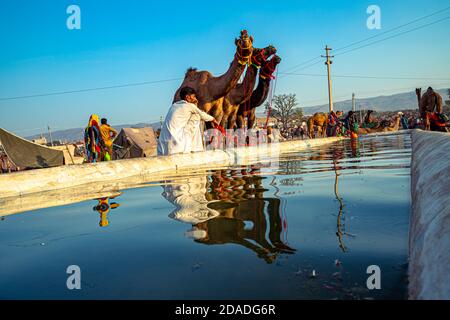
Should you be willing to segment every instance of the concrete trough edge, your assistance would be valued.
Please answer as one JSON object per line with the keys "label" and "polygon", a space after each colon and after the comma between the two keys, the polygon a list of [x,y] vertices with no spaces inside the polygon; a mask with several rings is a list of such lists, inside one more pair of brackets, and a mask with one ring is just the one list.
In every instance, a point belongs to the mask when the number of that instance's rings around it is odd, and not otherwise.
{"label": "concrete trough edge", "polygon": [[238,148],[230,150],[218,150],[187,154],[159,157],[132,159],[68,166],[26,171],[9,174],[0,175],[0,198],[16,197],[34,193],[70,188],[91,184],[102,183],[110,183],[114,181],[125,181],[130,178],[141,176],[140,182],[153,181],[151,176],[165,172],[175,173],[181,170],[194,170],[205,167],[226,166],[254,163],[269,158],[277,153],[291,152],[328,144],[345,139],[343,138],[326,138],[310,140],[297,140],[252,147]]}
{"label": "concrete trough edge", "polygon": [[409,299],[416,300],[450,300],[450,175],[450,133],[427,132],[415,129],[412,133],[411,187],[412,208],[411,213],[409,237]]}

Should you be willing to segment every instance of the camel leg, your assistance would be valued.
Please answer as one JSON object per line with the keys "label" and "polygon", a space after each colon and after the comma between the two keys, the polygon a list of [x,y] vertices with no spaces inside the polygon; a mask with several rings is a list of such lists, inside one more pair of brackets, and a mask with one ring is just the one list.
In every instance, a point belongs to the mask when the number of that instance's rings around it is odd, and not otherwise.
{"label": "camel leg", "polygon": [[220,120],[220,124],[223,128],[227,128],[227,126],[228,122],[226,117],[222,117],[221,122]]}
{"label": "camel leg", "polygon": [[227,125],[227,129],[229,129],[234,130],[234,129],[236,125],[236,116],[235,114],[231,114],[228,119]]}
{"label": "camel leg", "polygon": [[233,110],[228,117],[228,129],[235,129],[236,126],[238,109],[234,110]]}
{"label": "camel leg", "polygon": [[313,126],[309,126],[308,129],[308,135],[310,139],[314,139],[315,138],[314,135],[314,128]]}
{"label": "camel leg", "polygon": [[252,109],[249,113],[248,118],[248,122],[247,127],[248,129],[252,129],[254,126],[256,118],[255,111],[255,109]]}
{"label": "camel leg", "polygon": [[244,127],[244,115],[240,113],[239,113],[236,118],[236,125],[238,129],[243,129]]}

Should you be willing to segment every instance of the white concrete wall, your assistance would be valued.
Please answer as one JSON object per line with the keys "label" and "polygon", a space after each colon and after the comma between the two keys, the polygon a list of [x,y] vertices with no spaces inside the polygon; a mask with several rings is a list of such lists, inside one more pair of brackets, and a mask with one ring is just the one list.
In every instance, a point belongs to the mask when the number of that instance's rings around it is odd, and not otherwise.
{"label": "white concrete wall", "polygon": [[219,150],[188,154],[160,157],[133,159],[69,166],[26,171],[9,174],[0,175],[0,198],[15,197],[35,193],[86,186],[94,187],[103,192],[114,190],[119,186],[129,186],[133,184],[143,183],[163,179],[167,176],[172,176],[180,174],[187,170],[212,169],[220,168],[232,165],[242,165],[267,161],[278,153],[294,152],[300,150],[332,143],[343,139],[341,138],[328,138],[324,139],[289,141],[276,144],[265,145],[258,147],[242,148],[226,151]]}
{"label": "white concrete wall", "polygon": [[412,199],[412,214],[410,222],[409,247],[409,299],[450,299],[450,170],[450,134],[446,133],[425,132],[420,130],[413,130],[412,135],[411,193]]}

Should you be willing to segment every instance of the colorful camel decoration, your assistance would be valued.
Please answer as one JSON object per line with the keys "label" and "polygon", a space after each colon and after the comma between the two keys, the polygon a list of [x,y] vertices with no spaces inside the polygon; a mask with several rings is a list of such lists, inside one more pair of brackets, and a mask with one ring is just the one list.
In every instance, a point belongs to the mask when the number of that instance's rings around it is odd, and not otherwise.
{"label": "colorful camel decoration", "polygon": [[401,117],[398,115],[397,115],[394,120],[394,121],[393,125],[385,127],[380,126],[375,128],[359,128],[358,130],[358,134],[361,135],[369,134],[373,133],[388,132],[396,132],[399,130],[400,126]]}
{"label": "colorful camel decoration", "polygon": [[262,65],[266,63],[267,59],[276,53],[276,48],[271,45],[263,49],[254,48],[252,58],[252,64],[247,67],[246,75],[242,83],[237,85],[228,95],[223,98],[222,111],[221,119],[217,120],[221,122],[222,127],[230,129],[234,129],[237,115],[240,105],[246,103],[251,98],[258,74],[258,70]]}
{"label": "colorful camel decoration", "polygon": [[416,88],[416,95],[417,95],[419,111],[421,116],[424,121],[425,130],[430,131],[436,131],[447,132],[447,129],[445,125],[445,122],[441,122],[438,118],[435,113],[442,114],[443,106],[443,99],[441,95],[435,91],[430,87],[422,97],[422,88]]}
{"label": "colorful camel decoration", "polygon": [[234,127],[235,125],[239,128],[244,128],[245,124],[245,120],[247,117],[247,128],[249,129],[253,128],[256,118],[256,108],[260,106],[264,103],[267,98],[269,94],[270,84],[272,79],[274,79],[273,74],[276,69],[277,65],[281,62],[281,58],[277,55],[274,55],[273,58],[265,62],[262,66],[259,73],[259,80],[257,88],[253,91],[250,99],[246,102],[242,103],[236,111],[236,117],[232,117],[230,123],[230,127]]}

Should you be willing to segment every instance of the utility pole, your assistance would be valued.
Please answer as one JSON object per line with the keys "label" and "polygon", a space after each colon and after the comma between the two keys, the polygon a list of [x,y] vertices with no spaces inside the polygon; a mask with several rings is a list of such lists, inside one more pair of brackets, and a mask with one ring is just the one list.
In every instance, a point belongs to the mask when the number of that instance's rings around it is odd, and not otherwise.
{"label": "utility pole", "polygon": [[331,65],[333,62],[329,59],[334,58],[334,56],[330,56],[329,53],[332,49],[327,46],[326,46],[325,50],[326,52],[326,56],[322,56],[323,58],[327,58],[326,59],[325,65],[327,65],[328,81],[328,85],[329,103],[329,111],[332,112],[333,110],[333,106],[332,89],[331,70]]}
{"label": "utility pole", "polygon": [[53,146],[53,141],[50,128],[48,124],[48,131],[51,144],[52,148]]}
{"label": "utility pole", "polygon": [[360,119],[360,123],[364,122],[363,121],[362,114],[362,107],[363,106],[359,105],[359,109]]}
{"label": "utility pole", "polygon": [[352,111],[355,112],[356,110],[356,106],[355,93],[353,93],[352,96]]}

